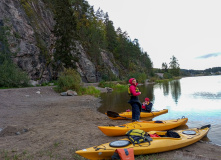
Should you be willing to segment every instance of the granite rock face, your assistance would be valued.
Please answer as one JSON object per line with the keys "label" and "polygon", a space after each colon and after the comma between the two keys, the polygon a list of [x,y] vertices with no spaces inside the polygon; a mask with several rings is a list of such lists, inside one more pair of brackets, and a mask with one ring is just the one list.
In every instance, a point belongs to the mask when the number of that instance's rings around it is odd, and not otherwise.
{"label": "granite rock face", "polygon": [[[0,20],[2,20],[4,26],[8,26],[10,34],[8,37],[9,47],[10,50],[13,54],[13,61],[23,70],[27,72],[29,76],[32,80],[49,81],[55,74],[53,70],[52,65],[49,60],[53,58],[53,46],[55,42],[55,38],[52,33],[53,27],[55,23],[52,12],[46,8],[45,4],[41,1],[35,1],[28,3],[23,4],[19,1],[9,0],[0,0]],[[48,57],[46,60],[46,53]]]}
{"label": "granite rock face", "polygon": [[77,70],[80,74],[82,78],[82,81],[85,82],[97,82],[96,71],[95,65],[89,60],[89,58],[86,53],[83,47],[77,42],[76,43],[77,52],[80,54],[74,53],[72,54],[78,56],[79,60],[76,64],[77,68]]}
{"label": "granite rock face", "polygon": [[[12,58],[15,64],[23,70],[27,72],[30,78],[38,83],[47,82],[53,79],[57,78],[59,70],[53,56],[55,51],[55,46],[56,38],[53,33],[54,25],[56,24],[53,13],[47,5],[41,0],[20,1],[16,0],[0,0],[0,25],[8,27],[10,33],[8,37],[9,47],[10,50],[13,54]],[[96,82],[100,80],[98,73],[95,66],[90,59],[85,50],[80,43],[76,42],[77,44],[77,53],[73,53],[72,52],[73,56],[77,55],[80,61],[76,63],[77,69],[81,76],[83,82]],[[102,51],[101,56],[104,63],[110,70],[114,75],[118,77],[119,73],[118,69],[114,66],[114,60],[110,53]],[[0,47],[4,47],[1,42],[0,43]]]}

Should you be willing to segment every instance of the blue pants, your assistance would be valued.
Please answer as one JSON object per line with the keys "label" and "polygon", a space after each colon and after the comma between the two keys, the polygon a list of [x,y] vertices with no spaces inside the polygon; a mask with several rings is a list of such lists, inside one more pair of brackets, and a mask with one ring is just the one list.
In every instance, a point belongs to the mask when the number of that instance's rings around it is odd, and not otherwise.
{"label": "blue pants", "polygon": [[137,120],[137,122],[140,118],[140,107],[138,103],[133,103],[132,106],[132,118],[133,120]]}

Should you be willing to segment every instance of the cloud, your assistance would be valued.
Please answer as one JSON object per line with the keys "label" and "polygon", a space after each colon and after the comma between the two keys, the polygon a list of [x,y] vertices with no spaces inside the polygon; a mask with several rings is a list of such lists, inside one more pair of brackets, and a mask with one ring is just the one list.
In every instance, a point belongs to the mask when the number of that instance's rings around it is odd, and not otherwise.
{"label": "cloud", "polygon": [[197,59],[205,59],[213,57],[221,56],[221,52],[216,52],[218,53],[212,53],[201,56],[195,58]]}

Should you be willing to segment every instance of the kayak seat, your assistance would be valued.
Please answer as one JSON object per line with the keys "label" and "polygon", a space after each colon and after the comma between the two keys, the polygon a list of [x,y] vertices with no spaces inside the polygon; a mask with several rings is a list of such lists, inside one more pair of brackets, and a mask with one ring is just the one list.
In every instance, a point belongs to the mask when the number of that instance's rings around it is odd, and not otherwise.
{"label": "kayak seat", "polygon": [[157,120],[153,123],[163,123],[163,121]]}
{"label": "kayak seat", "polygon": [[150,113],[152,111],[146,111],[148,110],[141,109],[141,113],[142,112]]}
{"label": "kayak seat", "polygon": [[180,135],[176,132],[169,130],[168,130],[166,134],[168,138],[169,137],[176,138],[180,138]]}
{"label": "kayak seat", "polygon": [[165,135],[158,135],[161,137],[168,137]]}

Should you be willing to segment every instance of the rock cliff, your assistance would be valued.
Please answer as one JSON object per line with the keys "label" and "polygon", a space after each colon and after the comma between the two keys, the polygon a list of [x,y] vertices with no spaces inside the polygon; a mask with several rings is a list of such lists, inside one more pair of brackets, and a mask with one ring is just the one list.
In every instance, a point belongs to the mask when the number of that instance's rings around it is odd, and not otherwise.
{"label": "rock cliff", "polygon": [[[39,83],[46,82],[57,78],[59,70],[53,56],[55,51],[55,44],[56,38],[53,33],[53,28],[56,23],[54,19],[52,10],[41,0],[31,0],[27,1],[23,0],[0,0],[0,24],[9,28],[9,34],[7,38],[9,43],[9,49],[13,54],[12,58],[15,64],[23,70],[27,72],[31,80],[38,81]],[[95,66],[90,59],[85,50],[80,43],[77,43],[77,47],[78,53],[72,53],[73,55],[77,55],[79,59],[76,65],[77,66],[77,70],[80,74],[84,82],[96,82],[100,80],[100,77],[97,70]],[[101,57],[105,64],[116,77],[120,76],[117,68],[113,58],[109,52],[103,51],[101,53]]]}

